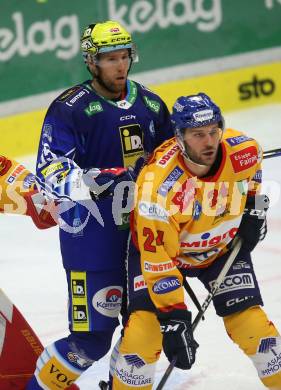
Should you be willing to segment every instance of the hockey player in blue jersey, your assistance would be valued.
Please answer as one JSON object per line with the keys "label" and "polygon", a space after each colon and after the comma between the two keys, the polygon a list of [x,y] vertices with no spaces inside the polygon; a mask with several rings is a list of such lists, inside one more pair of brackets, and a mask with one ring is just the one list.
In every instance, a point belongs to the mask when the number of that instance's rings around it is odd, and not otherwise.
{"label": "hockey player in blue jersey", "polygon": [[118,318],[122,305],[122,299],[125,283],[124,259],[128,234],[128,217],[131,206],[128,195],[136,169],[136,161],[149,154],[165,140],[172,136],[169,112],[161,99],[145,87],[127,78],[131,65],[136,59],[136,50],[130,35],[119,23],[109,21],[89,25],[82,34],[81,45],[84,59],[92,78],[65,91],[50,105],[43,124],[37,160],[37,184],[43,193],[58,204],[60,228],[60,242],[62,258],[67,278],[69,301],[68,312],[70,335],[46,347],[37,362],[36,371],[28,386],[27,390],[48,389],[65,389],[88,367],[105,355],[110,347],[113,332],[119,323]]}

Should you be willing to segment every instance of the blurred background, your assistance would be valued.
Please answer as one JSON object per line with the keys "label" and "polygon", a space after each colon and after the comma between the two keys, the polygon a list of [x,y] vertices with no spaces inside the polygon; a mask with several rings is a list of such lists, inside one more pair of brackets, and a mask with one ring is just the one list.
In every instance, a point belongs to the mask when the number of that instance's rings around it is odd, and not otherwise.
{"label": "blurred background", "polygon": [[[63,90],[89,78],[79,50],[80,34],[88,24],[109,19],[118,20],[131,32],[139,52],[139,63],[133,65],[130,78],[145,84],[162,97],[170,108],[178,96],[203,91],[210,95],[224,112],[227,126],[241,130],[258,139],[265,150],[281,147],[281,0],[133,0],[1,0],[0,6],[0,120],[1,154],[18,160],[34,172],[36,155],[43,118],[50,103]],[[57,227],[44,231],[37,230],[29,218],[12,215],[1,215],[0,286],[22,311],[45,345],[67,334],[67,298],[65,277],[61,262]],[[226,337],[221,321],[210,306],[206,321],[197,328],[200,347],[196,364],[189,373],[178,370],[171,376],[170,389],[222,390],[257,390],[263,388],[256,377],[253,366]],[[281,330],[280,254],[281,208],[280,192],[281,184],[281,157],[264,161],[264,188],[271,198],[271,207],[269,213],[269,232],[265,241],[254,252],[255,265],[265,303],[265,310]],[[94,376],[96,381],[107,376],[108,359],[103,359]],[[193,286],[202,303],[207,293],[195,281]],[[156,370],[159,379],[168,365],[163,356]]]}

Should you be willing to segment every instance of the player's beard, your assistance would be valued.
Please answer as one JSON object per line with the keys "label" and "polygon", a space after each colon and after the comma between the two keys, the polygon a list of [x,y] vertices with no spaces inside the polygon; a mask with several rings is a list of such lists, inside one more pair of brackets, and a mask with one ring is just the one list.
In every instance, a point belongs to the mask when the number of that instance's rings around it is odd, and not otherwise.
{"label": "player's beard", "polygon": [[105,80],[100,73],[101,72],[97,72],[93,74],[94,77],[100,86],[107,90],[109,92],[113,94],[118,94],[119,92],[120,96],[124,90],[125,91],[127,78],[123,81],[125,82],[116,83]]}
{"label": "player's beard", "polygon": [[[218,147],[207,147],[199,153],[194,152],[189,146],[185,143],[186,152],[190,160],[195,163],[200,165],[204,165],[210,167],[213,165],[216,159],[217,154],[218,150]],[[212,155],[208,157],[209,156],[203,153],[209,153],[212,152]]]}

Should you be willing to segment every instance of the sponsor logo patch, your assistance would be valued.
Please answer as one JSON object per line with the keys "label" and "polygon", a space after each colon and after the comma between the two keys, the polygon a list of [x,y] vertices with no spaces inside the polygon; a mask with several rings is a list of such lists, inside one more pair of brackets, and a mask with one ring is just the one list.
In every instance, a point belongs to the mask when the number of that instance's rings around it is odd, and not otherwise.
{"label": "sponsor logo patch", "polygon": [[57,101],[62,102],[66,101],[70,96],[74,95],[74,93],[78,91],[81,87],[82,86],[78,86],[74,87],[68,90],[58,97]]}
{"label": "sponsor logo patch", "polygon": [[153,263],[146,261],[144,263],[144,268],[147,272],[156,273],[162,273],[160,272],[172,270],[176,268],[173,262],[171,261],[164,262],[158,263]]}
{"label": "sponsor logo patch", "polygon": [[183,170],[177,166],[173,170],[166,178],[162,184],[160,186],[157,192],[164,197],[168,195],[167,194],[171,189],[178,179],[182,176],[183,172]]}
{"label": "sponsor logo patch", "polygon": [[67,102],[66,101],[66,105],[70,106],[71,108],[77,101],[78,100],[87,93],[90,93],[86,90],[82,90],[72,98]]}
{"label": "sponsor logo patch", "polygon": [[138,206],[139,214],[140,215],[148,219],[154,220],[158,220],[163,222],[168,223],[169,214],[168,213],[163,207],[156,203],[144,201],[140,202],[139,202]]}
{"label": "sponsor logo patch", "polygon": [[69,369],[63,364],[55,356],[51,356],[50,358],[42,368],[39,373],[38,376],[41,382],[44,383],[45,388],[52,389],[50,388],[62,389],[67,387],[71,385],[77,378],[79,374],[73,373],[73,369]]}
{"label": "sponsor logo patch", "polygon": [[234,298],[227,301],[226,304],[227,307],[231,307],[237,305],[246,301],[250,299],[252,299],[255,297],[253,296],[243,296],[245,297],[238,298]]}
{"label": "sponsor logo patch", "polygon": [[146,105],[149,109],[157,114],[159,113],[160,107],[160,103],[157,101],[150,99],[146,96],[144,96],[144,100]]}
{"label": "sponsor logo patch", "polygon": [[147,285],[143,277],[143,275],[139,275],[139,276],[134,277],[134,291],[137,291],[142,289],[147,288]]}
{"label": "sponsor logo patch", "polygon": [[122,296],[123,288],[119,286],[109,286],[98,291],[93,297],[92,302],[94,309],[105,316],[109,317],[114,318],[118,317],[121,307]]}
{"label": "sponsor logo patch", "polygon": [[121,141],[123,153],[124,165],[126,167],[130,165],[133,166],[138,158],[142,156],[144,152],[143,143],[143,133],[141,129],[139,124],[130,124],[132,125],[123,126],[119,127]]}
{"label": "sponsor logo patch", "polygon": [[115,374],[120,382],[132,388],[140,389],[144,387],[146,388],[152,385],[152,378],[153,376],[155,363],[148,364],[136,354],[128,355],[122,355],[120,354],[115,367]]}
{"label": "sponsor logo patch", "polygon": [[84,111],[86,114],[86,115],[90,117],[91,116],[95,114],[103,111],[103,108],[100,102],[98,101],[92,101],[94,102],[90,102],[88,106]]}
{"label": "sponsor logo patch", "polygon": [[87,294],[86,281],[86,272],[79,272],[71,271],[70,276],[71,291],[72,311],[73,322],[72,326],[74,331],[89,331],[88,310]]}
{"label": "sponsor logo patch", "polygon": [[234,137],[226,138],[226,142],[231,146],[235,146],[245,142],[248,141],[253,140],[253,138],[248,137],[245,135],[241,135]]}
{"label": "sponsor logo patch", "polygon": [[179,145],[174,145],[171,149],[166,152],[160,159],[161,160],[157,161],[156,165],[164,168],[166,166],[170,163],[175,156],[178,150],[180,150],[180,149]]}
{"label": "sponsor logo patch", "polygon": [[[253,277],[251,273],[239,273],[241,274],[236,274],[230,275],[225,277],[223,282],[220,285],[215,295],[219,295],[231,291],[245,289],[254,289],[255,287]],[[209,283],[209,284],[212,289],[215,282],[215,280]]]}
{"label": "sponsor logo patch", "polygon": [[235,270],[248,269],[252,268],[251,267],[248,263],[242,260],[239,261],[235,264],[234,264],[232,268]]}
{"label": "sponsor logo patch", "polygon": [[235,173],[237,173],[247,169],[253,166],[257,163],[258,159],[258,152],[256,147],[255,146],[251,146],[249,147],[244,149],[240,151],[234,153],[230,155],[230,159]]}
{"label": "sponsor logo patch", "polygon": [[85,280],[83,279],[73,279],[71,280],[72,284],[72,293],[74,297],[85,297],[86,290],[85,287]]}
{"label": "sponsor logo patch", "polygon": [[50,165],[43,169],[42,168],[41,174],[45,177],[49,176],[51,174],[64,168],[62,163],[60,162],[58,163],[50,164]]}
{"label": "sponsor logo patch", "polygon": [[258,351],[260,353],[267,353],[274,347],[276,347],[277,343],[277,342],[276,338],[271,337],[269,338],[265,338],[261,340]]}
{"label": "sponsor logo patch", "polygon": [[19,175],[25,170],[27,169],[22,165],[18,165],[8,177],[6,180],[6,182],[10,184],[14,183],[14,182]]}
{"label": "sponsor logo patch", "polygon": [[82,323],[86,323],[88,321],[87,310],[87,306],[85,305],[73,305],[73,318],[74,322]]}
{"label": "sponsor logo patch", "polygon": [[213,118],[213,110],[209,109],[205,110],[202,110],[195,113],[193,113],[193,115],[194,119],[198,122],[203,122],[209,120]]}
{"label": "sponsor logo patch", "polygon": [[164,294],[175,290],[181,287],[181,284],[178,278],[176,277],[167,277],[157,281],[153,286],[152,289],[155,294]]}
{"label": "sponsor logo patch", "polygon": [[[212,249],[212,247],[217,245],[222,242],[226,244],[232,239],[234,238],[238,230],[238,227],[234,226],[232,228],[230,223],[229,226],[229,230],[221,230],[224,229],[220,226],[217,227],[208,232],[201,234],[188,234],[186,233],[182,234],[180,246],[184,248]],[[241,218],[234,220],[239,224]],[[235,222],[233,222],[232,224],[233,226]]]}
{"label": "sponsor logo patch", "polygon": [[129,366],[134,366],[132,367],[140,368],[144,366],[145,364],[144,360],[142,360],[137,354],[133,354],[131,355],[124,355],[123,354],[124,358]]}

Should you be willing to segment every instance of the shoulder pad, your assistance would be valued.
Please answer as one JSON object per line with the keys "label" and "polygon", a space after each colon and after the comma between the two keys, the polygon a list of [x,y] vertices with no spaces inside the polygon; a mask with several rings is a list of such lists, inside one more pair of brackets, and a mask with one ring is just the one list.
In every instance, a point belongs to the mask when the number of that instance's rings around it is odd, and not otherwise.
{"label": "shoulder pad", "polygon": [[225,133],[223,138],[228,145],[232,147],[239,145],[248,141],[254,141],[254,139],[241,132],[235,131],[237,130],[227,129]]}
{"label": "shoulder pad", "polygon": [[83,85],[77,85],[63,92],[56,100],[56,102],[63,103],[71,107],[81,98],[85,95],[90,93],[90,91]]}

